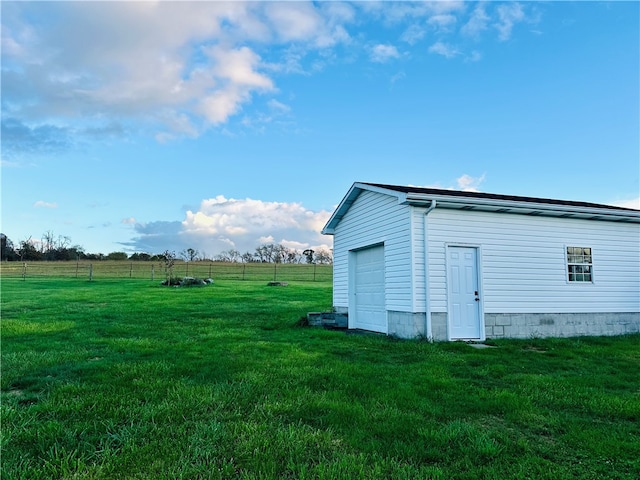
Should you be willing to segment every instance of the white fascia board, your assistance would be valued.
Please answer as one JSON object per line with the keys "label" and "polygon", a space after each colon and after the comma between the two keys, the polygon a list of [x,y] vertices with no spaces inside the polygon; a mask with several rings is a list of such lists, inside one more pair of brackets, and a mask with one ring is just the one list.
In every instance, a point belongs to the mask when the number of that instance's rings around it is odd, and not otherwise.
{"label": "white fascia board", "polygon": [[322,234],[327,235],[333,235],[335,232],[335,228],[339,222],[346,213],[357,197],[362,189],[362,184],[354,183],[349,190],[331,216],[321,231]]}
{"label": "white fascia board", "polygon": [[565,215],[571,218],[588,218],[636,223],[640,223],[640,211],[634,211],[616,210],[604,208],[575,206],[569,205],[532,202],[524,202],[511,200],[491,199],[468,197],[460,197],[443,195],[407,194],[406,203],[414,205],[424,205],[431,199],[436,200],[439,208],[455,208],[459,209],[465,207],[487,211],[500,211],[508,213],[537,214],[543,216],[552,216],[556,217]]}

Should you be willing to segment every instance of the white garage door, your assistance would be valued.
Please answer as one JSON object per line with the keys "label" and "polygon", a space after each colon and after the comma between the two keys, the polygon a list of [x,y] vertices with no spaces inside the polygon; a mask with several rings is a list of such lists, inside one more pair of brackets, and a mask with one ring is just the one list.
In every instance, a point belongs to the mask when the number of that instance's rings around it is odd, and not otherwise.
{"label": "white garage door", "polygon": [[384,250],[384,246],[377,246],[355,252],[354,303],[353,313],[354,319],[350,327],[384,333],[388,332],[385,302]]}

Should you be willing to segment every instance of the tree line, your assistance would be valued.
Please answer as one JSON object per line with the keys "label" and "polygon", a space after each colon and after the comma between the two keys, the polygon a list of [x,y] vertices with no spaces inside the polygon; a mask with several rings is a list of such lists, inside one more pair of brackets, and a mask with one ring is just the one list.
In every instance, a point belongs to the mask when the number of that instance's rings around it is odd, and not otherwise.
{"label": "tree line", "polygon": [[288,263],[333,264],[332,252],[322,248],[314,250],[308,249],[302,251],[286,247],[281,244],[268,243],[258,246],[253,252],[249,251],[242,253],[237,250],[231,249],[220,253],[211,258],[203,252],[190,248],[182,250],[178,255],[167,250],[159,254],[154,254],[139,252],[129,254],[125,252],[97,253],[88,253],[81,245],[73,245],[69,236],[55,235],[50,231],[46,231],[39,240],[35,240],[31,237],[20,241],[16,244],[4,234],[0,232],[0,260],[5,261],[50,261],[97,260],[166,261],[167,255],[187,261],[215,261],[237,263]]}

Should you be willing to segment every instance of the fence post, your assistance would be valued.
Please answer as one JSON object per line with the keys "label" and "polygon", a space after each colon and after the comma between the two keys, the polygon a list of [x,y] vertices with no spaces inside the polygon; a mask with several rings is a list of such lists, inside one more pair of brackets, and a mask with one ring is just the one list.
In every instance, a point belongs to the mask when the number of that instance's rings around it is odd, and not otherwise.
{"label": "fence post", "polygon": [[212,263],[210,263],[209,268],[209,274],[208,278],[212,278]]}
{"label": "fence post", "polygon": [[129,274],[130,273],[129,277],[131,280],[132,276],[133,266],[133,262],[131,262],[130,265],[130,270]]}
{"label": "fence post", "polygon": [[274,262],[274,276],[273,281],[275,282],[277,279],[277,264],[278,263]]}
{"label": "fence post", "polygon": [[316,279],[316,263],[314,263],[313,266],[313,280],[315,283]]}
{"label": "fence post", "polygon": [[151,280],[153,283],[154,279],[154,275],[155,271],[154,269],[155,267],[152,263],[151,268]]}
{"label": "fence post", "polygon": [[243,282],[245,280],[246,264],[247,263],[243,263],[242,278]]}
{"label": "fence post", "polygon": [[27,264],[25,261],[23,264],[23,269],[22,276],[24,282],[26,280],[26,276]]}
{"label": "fence post", "polygon": [[76,278],[78,278],[79,266],[79,255],[77,256],[76,267]]}
{"label": "fence post", "polygon": [[189,263],[188,261],[184,263],[186,263],[186,275],[184,276],[188,277],[189,275]]}
{"label": "fence post", "polygon": [[89,281],[92,281],[93,277],[93,267],[92,262],[89,266]]}

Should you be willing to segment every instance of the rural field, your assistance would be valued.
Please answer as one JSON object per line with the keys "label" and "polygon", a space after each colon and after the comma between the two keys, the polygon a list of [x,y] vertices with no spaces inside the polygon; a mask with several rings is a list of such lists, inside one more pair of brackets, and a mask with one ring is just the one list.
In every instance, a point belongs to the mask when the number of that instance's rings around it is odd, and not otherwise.
{"label": "rural field", "polygon": [[[0,262],[0,274],[5,278],[63,277],[67,278],[92,279],[108,278],[161,280],[166,277],[167,271],[163,262],[157,261],[105,260],[98,261],[81,260],[77,261],[62,261]],[[301,264],[289,263],[237,263],[210,261],[194,261],[190,262],[176,261],[172,271],[174,276],[186,276],[232,280],[275,281],[306,281],[332,282],[332,265]]]}
{"label": "rural field", "polygon": [[7,479],[419,479],[636,479],[640,478],[640,335],[600,338],[505,340],[490,342],[495,348],[477,349],[463,343],[433,343],[309,327],[301,321],[308,312],[331,309],[331,282],[277,278],[290,284],[283,287],[266,286],[270,278],[256,280],[216,279],[214,285],[186,288],[162,287],[161,279],[57,276],[6,277],[2,279],[1,479]]}

